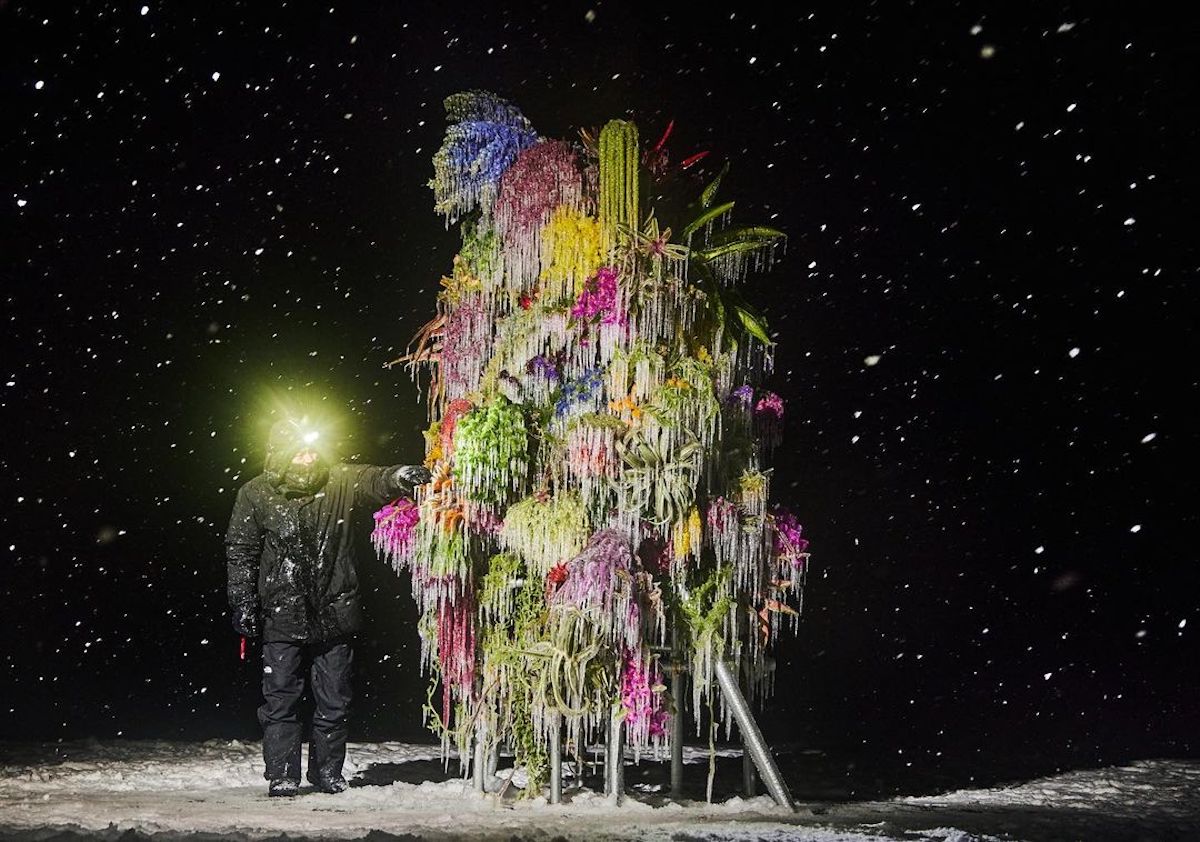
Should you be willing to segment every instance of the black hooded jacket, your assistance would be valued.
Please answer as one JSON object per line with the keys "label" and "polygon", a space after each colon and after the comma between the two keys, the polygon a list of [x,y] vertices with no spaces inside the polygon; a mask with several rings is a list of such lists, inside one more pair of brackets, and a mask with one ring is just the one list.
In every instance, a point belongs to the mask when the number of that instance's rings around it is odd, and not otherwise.
{"label": "black hooded jacket", "polygon": [[372,511],[395,497],[411,492],[411,486],[396,473],[402,466],[385,467],[338,462],[330,467],[327,480],[317,491],[307,494],[286,493],[269,479],[270,471],[259,475],[239,488],[225,541],[228,572],[229,605],[258,607],[262,612],[263,640],[324,641],[350,635],[361,629],[361,602],[354,558],[354,537],[350,531],[356,516],[369,506]]}

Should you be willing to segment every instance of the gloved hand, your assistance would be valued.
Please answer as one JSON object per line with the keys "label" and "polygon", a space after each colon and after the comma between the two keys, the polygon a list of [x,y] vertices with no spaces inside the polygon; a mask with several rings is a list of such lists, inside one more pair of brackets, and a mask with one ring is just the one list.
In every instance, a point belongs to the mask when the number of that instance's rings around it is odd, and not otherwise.
{"label": "gloved hand", "polygon": [[257,638],[260,633],[259,609],[257,605],[250,603],[232,607],[232,624],[235,631],[246,637]]}
{"label": "gloved hand", "polygon": [[407,465],[398,469],[396,473],[397,477],[403,481],[413,486],[426,484],[431,481],[432,476],[429,470],[422,465]]}

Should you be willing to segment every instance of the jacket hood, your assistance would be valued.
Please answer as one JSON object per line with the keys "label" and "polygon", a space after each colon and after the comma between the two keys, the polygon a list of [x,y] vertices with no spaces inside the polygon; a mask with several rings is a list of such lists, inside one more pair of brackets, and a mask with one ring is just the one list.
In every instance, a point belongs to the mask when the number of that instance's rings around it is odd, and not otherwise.
{"label": "jacket hood", "polygon": [[[305,427],[300,421],[285,419],[274,423],[269,434],[263,473],[268,483],[278,491],[284,486],[287,474],[292,461],[296,454],[312,446],[304,441]],[[324,475],[318,485],[323,485],[328,472],[327,463],[323,454],[321,460],[324,470]]]}

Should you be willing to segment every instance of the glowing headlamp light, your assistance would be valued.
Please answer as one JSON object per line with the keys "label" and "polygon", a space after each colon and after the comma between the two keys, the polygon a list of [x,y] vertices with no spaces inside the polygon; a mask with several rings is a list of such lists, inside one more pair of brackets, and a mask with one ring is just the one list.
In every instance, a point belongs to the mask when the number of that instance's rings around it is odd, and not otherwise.
{"label": "glowing headlamp light", "polygon": [[310,430],[303,433],[302,440],[307,444],[311,444],[317,441],[319,437],[319,431],[314,430]]}

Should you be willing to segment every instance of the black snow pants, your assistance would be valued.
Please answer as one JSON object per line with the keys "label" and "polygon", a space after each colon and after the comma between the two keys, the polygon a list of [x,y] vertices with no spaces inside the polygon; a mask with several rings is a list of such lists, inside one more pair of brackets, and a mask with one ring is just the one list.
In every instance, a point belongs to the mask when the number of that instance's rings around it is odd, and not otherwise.
{"label": "black snow pants", "polygon": [[310,673],[315,707],[313,718],[307,777],[310,782],[335,778],[342,774],[347,736],[347,711],[352,698],[351,674],[353,663],[352,643],[344,640],[319,643],[268,641],[263,644],[263,703],[258,710],[258,718],[263,730],[263,750],[266,779],[289,779],[298,783],[300,779],[302,728],[300,706],[305,686],[305,674]]}

